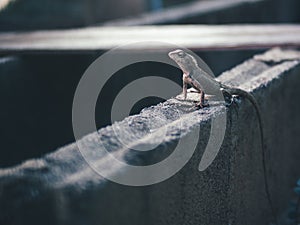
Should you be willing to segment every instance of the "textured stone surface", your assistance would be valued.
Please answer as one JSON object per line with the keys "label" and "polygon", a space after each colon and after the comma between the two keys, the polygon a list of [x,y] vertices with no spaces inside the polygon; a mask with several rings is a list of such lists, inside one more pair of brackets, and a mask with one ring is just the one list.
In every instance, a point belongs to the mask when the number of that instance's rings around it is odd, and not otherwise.
{"label": "textured stone surface", "polygon": [[[195,128],[199,123],[201,127],[201,137],[193,156],[183,169],[166,181],[151,186],[139,187],[124,186],[108,181],[94,172],[83,159],[75,143],[64,147],[39,159],[29,160],[18,166],[0,170],[0,224],[150,224],[268,224],[270,220],[270,211],[265,194],[258,126],[256,115],[250,103],[243,99],[238,99],[227,111],[227,124],[225,138],[218,156],[207,170],[198,172],[198,166],[210,132],[210,119],[223,112],[224,106],[218,105],[198,111],[191,110],[192,101],[197,97],[197,93],[191,93],[187,102],[171,99],[161,104],[145,109],[141,114],[129,117],[120,122],[99,130],[100,137],[112,150],[112,154],[127,162],[138,164],[146,164],[167,156],[180,137],[189,149]],[[296,97],[300,96],[299,59],[286,60],[291,52],[278,51],[278,58],[285,54],[285,60],[270,64],[256,59],[251,59],[220,76],[219,79],[229,84],[233,84],[252,92],[258,100],[263,115],[266,145],[268,179],[271,186],[271,195],[278,214],[292,195],[291,187],[300,175],[298,168],[300,154],[298,150],[300,129],[299,108]],[[128,137],[132,145],[143,143],[157,143],[164,141],[156,149],[144,155],[122,148],[113,130],[125,128],[131,125],[132,136]],[[124,173],[123,168],[115,168],[106,157],[95,161],[98,168],[115,173]],[[83,145],[93,147],[97,152],[97,133],[85,137],[79,142]],[[163,128],[169,128],[166,136],[159,135]],[[174,112],[181,111],[185,116],[178,118]]]}

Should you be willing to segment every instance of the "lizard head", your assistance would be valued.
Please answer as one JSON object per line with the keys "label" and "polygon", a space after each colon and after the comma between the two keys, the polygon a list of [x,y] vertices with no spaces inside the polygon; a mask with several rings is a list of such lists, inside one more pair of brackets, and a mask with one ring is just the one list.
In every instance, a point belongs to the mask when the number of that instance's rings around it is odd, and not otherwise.
{"label": "lizard head", "polygon": [[168,53],[168,55],[172,60],[176,62],[176,63],[185,74],[190,74],[191,72],[192,71],[198,68],[198,65],[196,59],[191,55],[180,49],[174,51],[172,51]]}

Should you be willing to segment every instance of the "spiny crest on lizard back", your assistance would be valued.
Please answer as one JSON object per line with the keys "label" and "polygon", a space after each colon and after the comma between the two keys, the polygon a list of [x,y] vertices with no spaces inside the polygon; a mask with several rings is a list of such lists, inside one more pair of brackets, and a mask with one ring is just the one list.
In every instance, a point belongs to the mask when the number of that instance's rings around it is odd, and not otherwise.
{"label": "spiny crest on lizard back", "polygon": [[199,68],[196,59],[191,55],[187,53],[180,49],[177,50],[169,52],[169,57],[175,61],[183,72],[187,74],[188,74],[192,71]]}

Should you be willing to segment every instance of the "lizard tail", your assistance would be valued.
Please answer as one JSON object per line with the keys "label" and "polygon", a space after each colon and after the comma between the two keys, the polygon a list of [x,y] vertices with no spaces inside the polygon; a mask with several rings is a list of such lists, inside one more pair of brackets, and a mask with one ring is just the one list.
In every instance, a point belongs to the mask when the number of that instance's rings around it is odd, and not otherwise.
{"label": "lizard tail", "polygon": [[245,98],[249,100],[254,107],[256,112],[259,124],[260,135],[260,139],[262,154],[263,174],[264,178],[265,188],[266,195],[268,200],[274,221],[277,224],[279,224],[277,218],[277,214],[272,202],[271,195],[269,189],[269,185],[267,177],[266,159],[265,152],[265,147],[263,126],[263,122],[258,104],[254,96],[248,92],[241,89],[237,88],[230,87],[222,84],[221,87],[222,88],[231,95],[237,95]]}

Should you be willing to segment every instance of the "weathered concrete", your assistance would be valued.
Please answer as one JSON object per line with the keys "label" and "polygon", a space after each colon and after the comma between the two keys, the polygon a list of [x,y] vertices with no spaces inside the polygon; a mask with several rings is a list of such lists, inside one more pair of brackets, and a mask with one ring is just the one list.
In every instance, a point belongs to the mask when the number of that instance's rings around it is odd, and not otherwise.
{"label": "weathered concrete", "polygon": [[[215,106],[197,111],[190,111],[191,102],[182,102],[173,98],[163,103],[146,109],[138,115],[129,117],[122,121],[100,130],[100,138],[108,145],[112,147],[112,154],[130,163],[140,165],[156,162],[167,156],[179,139],[182,138],[188,148],[197,124],[201,124],[201,137],[192,158],[183,169],[171,178],[161,183],[145,187],[132,187],[119,185],[108,181],[96,174],[82,158],[75,143],[62,148],[39,159],[28,161],[14,168],[0,170],[0,224],[150,224],[268,224],[270,220],[270,212],[265,193],[257,119],[252,106],[244,99],[238,101],[227,110],[227,127],[224,142],[218,156],[209,168],[202,172],[198,172],[198,165],[208,138],[210,127],[210,119],[219,113],[224,106]],[[277,212],[281,212],[289,198],[293,184],[300,175],[298,168],[300,154],[298,150],[300,129],[299,105],[295,103],[296,96],[300,96],[299,81],[300,68],[299,61],[293,52],[274,50],[276,54],[270,54],[249,60],[220,76],[220,80],[252,92],[259,102],[263,116],[267,146],[266,155],[268,181],[271,185],[271,193]],[[129,150],[121,152],[122,147],[114,133],[113,128],[127,127],[130,123],[132,132],[139,138],[130,140],[133,145],[145,141],[155,143],[163,142],[159,147],[150,153],[138,154]],[[100,169],[123,174],[122,168],[115,169],[108,159],[103,158],[95,162]],[[81,139],[81,144],[97,148],[97,134],[91,134]],[[164,136],[156,136],[167,126],[169,132]],[[174,112],[181,111],[185,116],[179,119]],[[198,94],[190,94],[192,101]],[[273,63],[268,55],[274,55]],[[164,119],[155,115],[164,115]]]}

